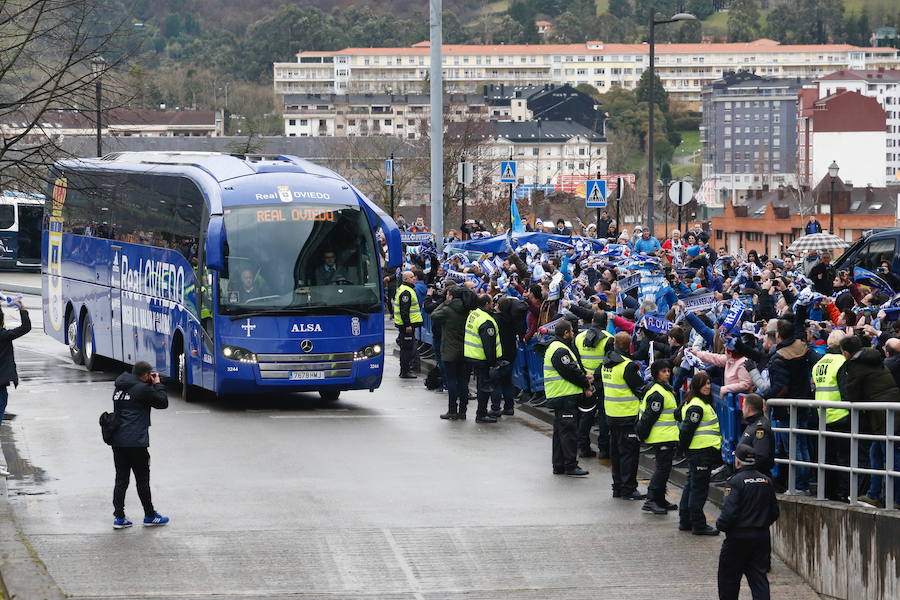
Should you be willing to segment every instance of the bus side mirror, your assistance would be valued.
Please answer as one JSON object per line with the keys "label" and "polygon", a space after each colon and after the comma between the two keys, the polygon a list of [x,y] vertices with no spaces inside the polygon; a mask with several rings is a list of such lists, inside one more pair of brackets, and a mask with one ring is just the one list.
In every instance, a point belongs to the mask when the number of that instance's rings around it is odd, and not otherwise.
{"label": "bus side mirror", "polygon": [[219,215],[214,215],[210,217],[205,244],[205,251],[206,265],[210,269],[222,272],[225,268],[224,248],[225,244],[225,231],[223,217]]}
{"label": "bus side mirror", "polygon": [[382,216],[382,230],[386,238],[388,254],[386,263],[386,267],[390,269],[395,269],[402,266],[404,253],[401,238],[400,231],[393,219],[386,215]]}

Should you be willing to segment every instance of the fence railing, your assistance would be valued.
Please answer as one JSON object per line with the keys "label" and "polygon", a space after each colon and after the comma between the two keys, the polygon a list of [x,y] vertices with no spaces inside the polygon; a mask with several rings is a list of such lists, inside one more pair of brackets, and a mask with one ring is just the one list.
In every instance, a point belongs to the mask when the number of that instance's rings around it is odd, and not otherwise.
{"label": "fence railing", "polygon": [[[826,471],[849,473],[849,500],[851,504],[858,504],[859,475],[883,476],[885,506],[891,510],[894,506],[894,486],[900,484],[900,471],[895,470],[900,466],[894,463],[895,446],[900,443],[900,437],[894,427],[894,416],[900,412],[900,403],[876,402],[857,403],[792,399],[771,399],[766,402],[772,407],[784,406],[789,410],[788,427],[772,427],[774,432],[788,434],[788,458],[776,458],[776,462],[788,465],[788,493],[796,494],[797,470],[800,466],[817,469],[817,498],[824,501]],[[884,468],[860,467],[860,440],[885,443]],[[850,443],[849,466],[827,463],[826,443],[829,438],[836,439],[848,439]],[[863,412],[884,413],[886,428],[885,434],[880,434],[860,433],[860,420]],[[828,431],[826,424],[826,409],[841,409],[849,411],[850,423],[849,431]],[[814,437],[816,444],[816,462],[797,460],[798,437],[802,435]],[[817,409],[817,429],[811,429],[808,424],[800,425],[800,409]]]}

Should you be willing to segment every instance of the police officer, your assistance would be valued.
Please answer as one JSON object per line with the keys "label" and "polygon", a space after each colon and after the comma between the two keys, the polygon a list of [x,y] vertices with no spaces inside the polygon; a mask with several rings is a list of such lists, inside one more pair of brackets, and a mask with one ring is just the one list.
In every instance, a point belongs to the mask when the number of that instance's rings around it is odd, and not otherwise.
{"label": "police officer", "polygon": [[742,415],[746,426],[741,438],[738,443],[749,446],[753,451],[757,470],[771,478],[771,471],[774,465],[774,440],[770,421],[766,414],[766,407],[764,399],[759,394],[747,394],[744,398],[742,406]]}
{"label": "police officer", "polygon": [[[578,418],[578,444],[580,457],[586,458],[597,456],[608,459],[609,436],[605,416],[602,411],[603,393],[602,386],[595,386],[595,391],[590,404],[586,409],[579,409]],[[608,319],[605,311],[598,311],[593,314],[592,321],[589,328],[577,334],[575,338],[575,347],[581,360],[581,364],[588,374],[597,376],[596,372],[605,357],[613,336],[606,330]],[[600,410],[600,426],[598,436],[598,453],[593,452],[590,443],[590,429],[596,421]]]}
{"label": "police officer", "polygon": [[744,444],[738,444],[735,453],[736,473],[728,480],[724,505],[716,524],[718,529],[727,533],[720,552],[718,571],[718,590],[720,600],[738,600],[741,577],[746,576],[754,600],[768,600],[770,596],[769,583],[766,574],[770,567],[771,557],[771,544],[769,526],[779,518],[779,509],[772,480],[758,470],[752,448]]}
{"label": "police officer", "polygon": [[655,455],[655,469],[648,486],[647,499],[641,509],[645,512],[656,514],[666,514],[670,510],[676,510],[678,506],[665,499],[666,487],[671,470],[674,456],[678,446],[679,433],[675,415],[677,407],[677,402],[674,392],[670,386],[672,366],[668,360],[660,359],[651,364],[651,374],[653,382],[644,393],[640,408],[640,414],[636,430],[642,440],[653,448]]}
{"label": "police officer", "polygon": [[601,374],[604,391],[604,407],[610,434],[610,457],[612,465],[612,497],[632,500],[645,500],[647,495],[637,492],[637,475],[640,447],[640,443],[635,429],[644,382],[637,366],[628,356],[631,338],[627,332],[620,332],[615,335],[612,348],[608,353],[601,366]]}
{"label": "police officer", "polygon": [[400,378],[407,379],[415,379],[416,375],[411,373],[413,363],[416,358],[415,328],[421,327],[423,320],[417,296],[414,287],[417,279],[413,271],[403,271],[401,278],[402,282],[396,290],[393,301],[393,314],[394,322],[398,329],[398,336],[397,341],[400,351]]}
{"label": "police officer", "polygon": [[473,369],[476,379],[477,402],[476,423],[496,423],[498,418],[487,414],[488,402],[492,394],[493,390],[490,372],[502,355],[502,349],[497,322],[490,313],[491,307],[491,298],[487,295],[478,296],[475,309],[470,312],[466,320],[464,340],[464,356],[466,361],[473,365]]}
{"label": "police officer", "polygon": [[584,372],[577,355],[572,348],[574,341],[573,328],[570,322],[564,320],[555,325],[555,338],[546,349],[543,363],[544,389],[547,400],[546,405],[555,410],[553,433],[552,458],[554,474],[564,474],[574,477],[582,477],[588,475],[588,471],[580,468],[577,462],[577,433],[576,414],[579,404],[593,395],[591,388],[592,376]]}
{"label": "police officer", "polygon": [[[828,401],[839,402],[843,400],[840,388],[845,379],[847,357],[841,350],[841,341],[846,337],[844,333],[836,330],[828,336],[828,350],[814,366],[812,372],[816,401]],[[839,500],[849,497],[849,474],[825,470],[825,498]],[[850,439],[826,437],[826,463],[849,467],[850,451]],[[850,411],[829,407],[826,411],[826,431],[850,433]]]}
{"label": "police officer", "polygon": [[704,506],[708,496],[711,468],[721,462],[721,435],[717,415],[713,405],[711,380],[706,371],[700,371],[692,378],[686,404],[681,409],[682,421],[679,432],[679,443],[685,451],[689,467],[688,476],[679,505],[679,530],[690,531],[695,535],[718,535],[719,531],[705,523]]}

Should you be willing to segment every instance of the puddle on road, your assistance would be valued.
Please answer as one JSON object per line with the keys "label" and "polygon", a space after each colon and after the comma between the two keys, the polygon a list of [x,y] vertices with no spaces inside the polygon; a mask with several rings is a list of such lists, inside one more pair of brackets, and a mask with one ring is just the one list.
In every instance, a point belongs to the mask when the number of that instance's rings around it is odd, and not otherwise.
{"label": "puddle on road", "polygon": [[41,495],[49,493],[46,486],[51,480],[45,470],[32,464],[29,460],[21,456],[16,445],[11,426],[4,421],[4,425],[0,427],[0,443],[8,471],[12,474],[7,479],[8,488],[10,495]]}

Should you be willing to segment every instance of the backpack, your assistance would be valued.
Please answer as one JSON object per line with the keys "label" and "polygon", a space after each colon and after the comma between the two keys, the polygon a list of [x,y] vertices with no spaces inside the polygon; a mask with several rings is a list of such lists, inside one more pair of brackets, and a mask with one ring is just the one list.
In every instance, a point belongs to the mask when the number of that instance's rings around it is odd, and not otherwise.
{"label": "backpack", "polygon": [[443,380],[441,372],[438,368],[431,369],[426,377],[424,384],[427,390],[434,390],[443,387]]}
{"label": "backpack", "polygon": [[117,402],[125,397],[127,393],[123,390],[118,390],[113,392],[113,402],[114,410],[112,413],[108,412],[103,412],[99,418],[99,423],[103,440],[108,445],[112,445],[112,439],[114,434],[118,429],[120,425],[120,420]]}

